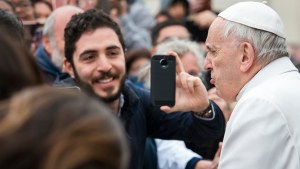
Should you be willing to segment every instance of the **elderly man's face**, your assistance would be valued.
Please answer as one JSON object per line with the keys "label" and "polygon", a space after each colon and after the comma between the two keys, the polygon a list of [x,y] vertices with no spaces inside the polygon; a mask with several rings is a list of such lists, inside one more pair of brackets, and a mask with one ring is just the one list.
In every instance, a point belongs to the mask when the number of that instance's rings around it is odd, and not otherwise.
{"label": "elderly man's face", "polygon": [[240,69],[240,60],[241,52],[239,48],[239,44],[235,40],[233,37],[229,36],[230,37],[225,37],[221,34],[224,26],[224,21],[218,17],[213,23],[210,28],[206,42],[206,46],[208,51],[207,56],[205,60],[205,69],[211,70],[211,80],[210,82],[216,86],[217,92],[218,95],[223,98],[227,101],[234,101],[236,96],[241,88],[240,83],[241,74]]}

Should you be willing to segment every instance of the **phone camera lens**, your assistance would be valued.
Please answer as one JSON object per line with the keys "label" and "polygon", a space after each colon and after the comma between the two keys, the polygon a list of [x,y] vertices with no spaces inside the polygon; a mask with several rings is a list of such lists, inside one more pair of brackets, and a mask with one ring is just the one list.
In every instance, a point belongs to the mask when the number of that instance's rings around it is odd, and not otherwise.
{"label": "phone camera lens", "polygon": [[166,67],[168,65],[168,61],[164,59],[162,59],[161,58],[160,63],[163,67]]}

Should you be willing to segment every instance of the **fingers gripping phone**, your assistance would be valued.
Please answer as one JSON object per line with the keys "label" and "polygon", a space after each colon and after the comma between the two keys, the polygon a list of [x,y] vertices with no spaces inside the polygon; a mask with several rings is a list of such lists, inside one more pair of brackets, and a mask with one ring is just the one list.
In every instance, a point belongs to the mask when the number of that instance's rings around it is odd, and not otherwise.
{"label": "fingers gripping phone", "polygon": [[154,105],[160,106],[165,105],[170,106],[174,106],[175,104],[175,93],[176,81],[175,83],[176,77],[176,60],[174,56],[164,55],[153,55],[151,59],[151,100]]}

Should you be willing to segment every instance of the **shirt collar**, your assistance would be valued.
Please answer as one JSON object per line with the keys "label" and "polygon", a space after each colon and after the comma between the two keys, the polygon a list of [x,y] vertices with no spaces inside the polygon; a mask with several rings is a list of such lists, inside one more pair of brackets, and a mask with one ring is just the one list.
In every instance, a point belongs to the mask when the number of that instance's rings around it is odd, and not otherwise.
{"label": "shirt collar", "polygon": [[246,84],[240,91],[236,98],[237,101],[248,91],[262,83],[266,81],[266,80],[281,74],[292,71],[298,71],[288,57],[283,57],[273,61],[260,70],[250,81],[246,83]]}

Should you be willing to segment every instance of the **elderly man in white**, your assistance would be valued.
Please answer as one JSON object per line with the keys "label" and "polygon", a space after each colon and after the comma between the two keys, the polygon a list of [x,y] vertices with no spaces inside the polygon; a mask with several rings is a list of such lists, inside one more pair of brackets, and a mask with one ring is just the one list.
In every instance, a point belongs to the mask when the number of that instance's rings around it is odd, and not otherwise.
{"label": "elderly man in white", "polygon": [[205,68],[211,71],[211,83],[215,84],[218,95],[228,101],[237,101],[237,104],[228,121],[221,154],[219,166],[220,169],[300,169],[300,125],[299,121],[300,117],[300,89],[300,76],[297,70],[288,57],[286,46],[286,38],[282,21],[276,12],[265,4],[257,2],[240,2],[221,12],[211,25],[206,42],[208,53],[205,62]]}

